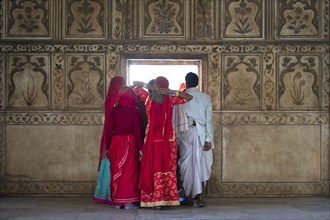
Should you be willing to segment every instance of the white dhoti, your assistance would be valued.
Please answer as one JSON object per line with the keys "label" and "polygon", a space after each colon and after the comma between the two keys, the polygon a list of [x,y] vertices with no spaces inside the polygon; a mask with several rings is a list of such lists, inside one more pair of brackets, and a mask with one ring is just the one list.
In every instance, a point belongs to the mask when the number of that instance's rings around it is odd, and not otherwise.
{"label": "white dhoti", "polygon": [[203,182],[205,188],[206,182],[210,177],[211,175],[211,166],[213,162],[212,150],[204,151],[204,146],[201,145],[198,137],[197,128],[194,126],[190,126],[187,132],[183,135],[179,145],[179,149],[180,153],[179,163],[182,185],[184,189],[185,197],[191,195],[193,199],[197,195],[202,193],[203,189]]}

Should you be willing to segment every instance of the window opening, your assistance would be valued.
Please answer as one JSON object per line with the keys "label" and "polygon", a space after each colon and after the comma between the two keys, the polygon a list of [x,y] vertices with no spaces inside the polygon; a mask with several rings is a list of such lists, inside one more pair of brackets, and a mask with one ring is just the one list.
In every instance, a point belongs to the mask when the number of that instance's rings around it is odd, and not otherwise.
{"label": "window opening", "polygon": [[182,60],[174,59],[176,60],[160,59],[155,60],[153,59],[129,59],[127,65],[128,63],[127,71],[128,69],[127,76],[128,84],[132,85],[134,81],[142,81],[148,83],[152,79],[154,79],[159,76],[165,76],[169,81],[169,88],[174,90],[179,89],[181,83],[185,83],[185,77],[188,72],[193,72],[199,75],[200,79],[201,60]]}

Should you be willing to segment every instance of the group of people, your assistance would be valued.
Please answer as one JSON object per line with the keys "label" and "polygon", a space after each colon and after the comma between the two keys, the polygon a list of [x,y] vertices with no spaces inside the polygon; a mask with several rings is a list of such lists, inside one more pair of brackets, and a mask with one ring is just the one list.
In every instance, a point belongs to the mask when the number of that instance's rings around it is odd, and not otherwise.
{"label": "group of people", "polygon": [[[198,87],[198,75],[189,71],[185,78],[185,87],[178,90],[169,90],[169,81],[161,75],[148,83],[138,81],[134,81],[132,86],[127,86],[124,78],[119,76],[114,77],[111,81],[105,102],[105,116],[100,145],[100,156],[99,169],[110,166],[109,176],[109,194],[103,193],[103,197],[94,195],[94,201],[99,202],[109,202],[117,208],[123,208],[128,209],[140,207],[151,207],[157,209],[165,207],[180,205],[179,188],[183,190],[185,199],[182,203],[192,205],[196,207],[202,207],[206,204],[199,198],[211,174],[211,166],[213,161],[212,152],[214,145],[213,140],[212,107],[210,96],[200,91]],[[102,163],[106,160],[110,161],[110,165]],[[98,182],[96,191],[102,188]]]}

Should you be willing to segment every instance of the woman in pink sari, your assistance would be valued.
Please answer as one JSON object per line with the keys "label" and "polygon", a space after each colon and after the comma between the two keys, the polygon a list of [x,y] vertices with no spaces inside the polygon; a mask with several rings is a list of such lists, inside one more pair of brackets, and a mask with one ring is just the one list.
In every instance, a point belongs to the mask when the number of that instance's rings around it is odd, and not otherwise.
{"label": "woman in pink sari", "polygon": [[141,191],[141,199],[140,203],[141,207],[152,207],[173,206],[180,205],[177,186],[177,178],[176,174],[177,162],[177,147],[172,125],[172,109],[174,104],[181,104],[193,98],[185,92],[168,90],[169,82],[165,77],[156,77],[154,85],[157,89],[150,94],[140,87],[145,86],[146,88],[147,84],[142,82],[134,82],[133,84],[137,86],[135,89],[136,92],[141,98],[146,100],[146,105],[148,120],[145,142],[142,148],[141,171],[140,169],[139,188]]}
{"label": "woman in pink sari", "polygon": [[131,88],[126,86],[121,89],[118,96],[118,105],[111,110],[109,121],[109,145],[107,145],[108,157],[111,163],[110,169],[111,179],[110,187],[112,203],[116,205],[116,208],[124,208],[128,209],[136,207],[134,203],[139,201],[140,196],[138,188],[139,168],[139,152],[141,149],[143,141],[142,138],[142,131],[140,111],[136,105],[137,103],[137,96]]}

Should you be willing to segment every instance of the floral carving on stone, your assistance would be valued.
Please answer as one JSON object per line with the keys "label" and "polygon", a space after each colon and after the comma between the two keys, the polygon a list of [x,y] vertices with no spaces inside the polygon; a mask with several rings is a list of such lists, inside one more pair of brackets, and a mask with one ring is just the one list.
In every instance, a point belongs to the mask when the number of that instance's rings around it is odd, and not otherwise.
{"label": "floral carving on stone", "polygon": [[9,55],[9,74],[8,97],[8,103],[9,107],[21,107],[34,108],[39,107],[43,108],[49,106],[48,102],[49,98],[49,73],[49,57],[46,55]]}
{"label": "floral carving on stone", "polygon": [[319,60],[319,56],[304,56],[299,55],[295,56],[280,56],[279,59],[280,70],[279,75],[279,104],[280,108],[296,108],[294,109],[318,108],[320,104],[319,101],[320,94]]}
{"label": "floral carving on stone", "polygon": [[0,34],[0,39],[4,38],[3,37],[3,33],[4,34],[2,30],[3,30],[4,24],[4,18],[3,20],[4,16],[3,1],[1,1],[0,4],[0,31],[1,29]]}
{"label": "floral carving on stone", "polygon": [[55,182],[47,181],[13,181],[11,182],[6,182],[0,189],[0,193],[4,193],[15,194],[19,193],[26,194],[39,194],[41,193],[45,195],[49,194],[51,195],[55,193],[76,195],[89,194],[93,193],[95,189],[95,182],[90,182],[86,181],[84,182],[78,181],[58,182],[60,181]]}
{"label": "floral carving on stone", "polygon": [[279,26],[280,30],[279,32],[280,36],[315,36],[319,35],[319,29],[320,25],[318,23],[321,17],[317,14],[321,13],[318,6],[321,3],[317,0],[309,1],[311,0],[287,0],[285,1],[279,1],[279,8],[280,12],[279,21],[280,25]]}
{"label": "floral carving on stone", "polygon": [[225,20],[226,26],[224,35],[227,37],[247,37],[251,38],[252,37],[256,38],[257,37],[261,37],[262,23],[262,5],[261,1],[245,0],[227,0],[226,3],[226,13]]}
{"label": "floral carving on stone", "polygon": [[5,82],[4,84],[5,77],[5,73],[4,69],[5,71],[4,64],[4,58],[5,58],[3,53],[0,53],[0,108],[1,110],[5,108]]}
{"label": "floral carving on stone", "polygon": [[67,91],[68,106],[70,108],[101,108],[103,105],[104,77],[105,67],[104,56],[100,55],[73,55],[69,54],[67,57],[67,62],[69,63],[69,67],[67,71],[68,77],[68,86],[67,84],[68,92]]}
{"label": "floral carving on stone", "polygon": [[34,36],[47,37],[49,34],[49,7],[50,1],[46,0],[14,0],[9,2],[8,18],[8,22],[7,31],[9,36],[18,36],[22,37],[29,36]]}
{"label": "floral carving on stone", "polygon": [[77,37],[101,37],[104,35],[104,31],[103,27],[104,23],[104,4],[102,1],[88,0],[71,0],[67,2],[68,6],[67,33],[68,36]]}
{"label": "floral carving on stone", "polygon": [[197,38],[212,38],[214,33],[213,29],[214,27],[214,1],[212,0],[199,0],[196,2],[196,6],[195,27],[195,34]]}
{"label": "floral carving on stone", "polygon": [[274,63],[275,61],[273,52],[266,52],[264,55],[264,67],[263,86],[263,101],[264,105],[267,110],[272,110],[275,106],[275,87],[275,76]]}
{"label": "floral carving on stone", "polygon": [[221,57],[220,53],[216,52],[210,54],[209,59],[209,70],[207,80],[208,89],[208,93],[211,97],[212,102],[213,110],[217,110],[221,109],[221,99],[220,90],[221,68]]}
{"label": "floral carving on stone", "polygon": [[183,28],[184,24],[184,5],[183,0],[147,0],[144,5],[145,9],[144,24],[145,27],[144,34],[152,36],[158,35],[162,36],[166,35],[167,36],[182,36],[184,32]]}
{"label": "floral carving on stone", "polygon": [[[76,112],[68,112],[63,114],[63,112],[50,113],[44,112],[38,113],[34,112],[16,113],[18,112],[12,113],[7,113],[6,123],[10,125],[24,125],[28,124],[41,125],[95,125],[103,125],[104,113],[102,112],[97,113],[95,111],[86,113],[84,112],[80,113]],[[1,145],[1,140],[0,143]]]}
{"label": "floral carving on stone", "polygon": [[224,100],[224,109],[259,109],[260,107],[260,57],[247,55],[233,56],[226,55],[224,62],[225,67],[224,78],[223,94]]}
{"label": "floral carving on stone", "polygon": [[325,53],[327,54],[324,54],[324,58],[323,73],[323,98],[322,96],[323,102],[323,107],[327,109],[329,108],[329,104],[330,90],[330,76],[329,78],[330,72],[330,55],[329,53]]}
{"label": "floral carving on stone", "polygon": [[113,26],[113,37],[119,39],[121,38],[126,39],[130,39],[133,37],[133,33],[132,28],[133,30],[133,24],[132,20],[133,16],[133,8],[132,1],[128,0],[117,0],[113,1],[113,21],[114,19]]}
{"label": "floral carving on stone", "polygon": [[64,109],[65,85],[65,77],[63,53],[56,53],[53,55],[53,59],[52,88],[53,96],[52,103],[53,101],[52,106],[56,109]]}

